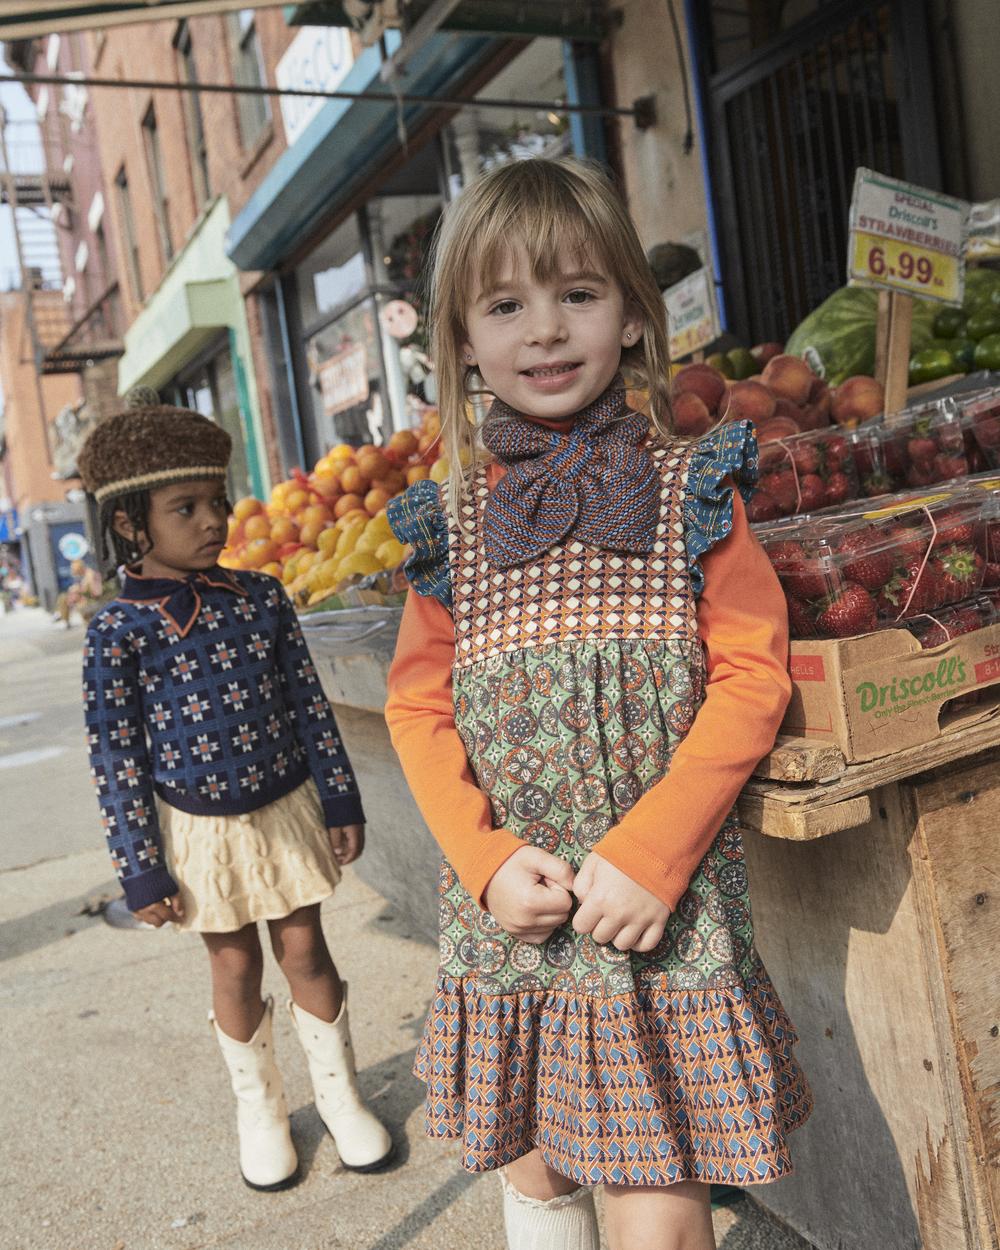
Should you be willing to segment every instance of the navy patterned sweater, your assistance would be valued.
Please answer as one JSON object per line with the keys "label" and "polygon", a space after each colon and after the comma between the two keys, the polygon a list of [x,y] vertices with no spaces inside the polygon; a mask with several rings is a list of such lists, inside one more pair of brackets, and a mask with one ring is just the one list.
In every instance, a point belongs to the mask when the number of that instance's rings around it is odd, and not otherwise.
{"label": "navy patterned sweater", "polygon": [[328,827],[364,821],[359,794],[331,707],[325,697],[292,606],[281,584],[266,574],[216,569],[181,580],[145,578],[129,572],[119,597],[96,614],[88,627],[84,658],[84,701],[91,765],[112,859],[132,911],[176,893],[177,887],[164,862],[154,795],[180,810],[200,815],[244,814],[279,799],[313,776]]}

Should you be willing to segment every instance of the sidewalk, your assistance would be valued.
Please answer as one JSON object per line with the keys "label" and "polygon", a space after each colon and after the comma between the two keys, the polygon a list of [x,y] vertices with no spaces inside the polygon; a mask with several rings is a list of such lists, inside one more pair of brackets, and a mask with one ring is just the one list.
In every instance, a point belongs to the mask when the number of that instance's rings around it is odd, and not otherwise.
{"label": "sidewalk", "polygon": [[[169,931],[121,930],[83,912],[89,901],[118,894],[83,783],[87,772],[82,743],[69,734],[81,639],[18,614],[0,622],[0,713],[44,690],[47,717],[55,704],[68,736],[58,763],[30,765],[35,807],[14,827],[5,814],[2,839],[10,843],[9,870],[0,872],[0,1045],[5,1060],[0,1122],[4,1151],[0,1236],[1,1250],[187,1250],[216,1246],[236,1250],[503,1250],[498,1182],[461,1173],[456,1145],[428,1141],[422,1134],[422,1087],[409,1073],[435,971],[436,950],[411,938],[385,902],[348,869],[337,896],[323,907],[326,930],[339,967],[351,984],[352,1023],[363,1090],[398,1142],[400,1160],[389,1173],[365,1178],[343,1169],[311,1103],[305,1060],[283,1007],[281,977],[268,954],[264,986],[276,999],[276,1040],[305,1180],[286,1194],[260,1195],[244,1187],[237,1170],[234,1114],[225,1074],[206,1020],[209,995],[206,959],[198,937]],[[807,1250],[803,1241],[770,1223],[748,1200],[715,1213],[720,1250]],[[41,830],[56,814],[75,830],[53,857],[51,831],[40,856]],[[0,756],[22,744],[0,738]]]}

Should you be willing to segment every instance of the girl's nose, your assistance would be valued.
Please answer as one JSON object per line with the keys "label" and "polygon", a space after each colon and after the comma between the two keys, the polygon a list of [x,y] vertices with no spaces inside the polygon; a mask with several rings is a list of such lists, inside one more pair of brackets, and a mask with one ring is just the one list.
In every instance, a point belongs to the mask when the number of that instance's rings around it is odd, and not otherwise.
{"label": "girl's nose", "polygon": [[528,322],[526,330],[526,340],[528,344],[547,345],[558,342],[563,341],[565,337],[565,326],[559,305],[554,307],[544,306],[534,310]]}

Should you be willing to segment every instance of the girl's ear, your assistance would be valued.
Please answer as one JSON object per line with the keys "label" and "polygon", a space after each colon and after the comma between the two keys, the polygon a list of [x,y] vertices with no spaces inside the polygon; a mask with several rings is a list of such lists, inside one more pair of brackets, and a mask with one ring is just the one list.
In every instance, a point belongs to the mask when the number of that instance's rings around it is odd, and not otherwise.
{"label": "girl's ear", "polygon": [[644,329],[644,320],[638,305],[628,300],[625,305],[621,341],[623,347],[627,348],[636,346],[642,337]]}
{"label": "girl's ear", "polygon": [[135,526],[128,516],[126,512],[122,510],[117,510],[114,514],[112,520],[112,528],[116,534],[128,541],[134,542],[138,542],[138,532]]}
{"label": "girl's ear", "polygon": [[477,363],[475,355],[470,342],[464,340],[460,346],[463,364],[468,367],[474,367]]}

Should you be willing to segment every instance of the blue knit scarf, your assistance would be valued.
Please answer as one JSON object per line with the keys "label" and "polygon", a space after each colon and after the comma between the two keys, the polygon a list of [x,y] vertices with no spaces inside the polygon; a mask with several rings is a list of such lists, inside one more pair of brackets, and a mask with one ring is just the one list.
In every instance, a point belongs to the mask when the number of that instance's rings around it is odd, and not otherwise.
{"label": "blue knit scarf", "polygon": [[538,557],[553,545],[570,537],[592,547],[641,555],[652,551],[659,517],[659,482],[656,468],[645,446],[650,432],[646,418],[626,408],[624,382],[618,375],[608,389],[576,416],[565,434],[537,423],[495,399],[483,427],[483,444],[508,471],[493,490],[483,512],[485,555],[493,567],[506,569]]}

